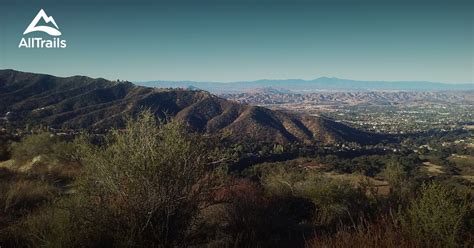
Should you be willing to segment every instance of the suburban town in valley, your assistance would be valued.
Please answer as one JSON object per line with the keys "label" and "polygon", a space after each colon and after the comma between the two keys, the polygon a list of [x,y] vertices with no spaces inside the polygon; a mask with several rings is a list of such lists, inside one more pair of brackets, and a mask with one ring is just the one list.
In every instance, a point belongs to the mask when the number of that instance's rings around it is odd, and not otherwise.
{"label": "suburban town in valley", "polygon": [[445,131],[460,129],[474,129],[474,91],[458,92],[454,91],[442,92],[409,92],[405,91],[397,92],[329,92],[307,93],[291,93],[268,89],[242,93],[222,93],[222,97],[242,103],[262,106],[274,109],[286,110],[318,116],[322,115],[351,125],[366,130],[378,133],[400,134],[424,132],[432,130]]}

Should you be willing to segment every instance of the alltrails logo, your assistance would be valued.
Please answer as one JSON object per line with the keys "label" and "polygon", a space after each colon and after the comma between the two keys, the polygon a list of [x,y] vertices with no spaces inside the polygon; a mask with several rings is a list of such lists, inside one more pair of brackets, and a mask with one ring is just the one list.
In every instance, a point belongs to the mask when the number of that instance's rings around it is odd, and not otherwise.
{"label": "alltrails logo", "polygon": [[[48,16],[42,8],[26,29],[23,34],[24,35],[34,32],[42,32],[46,33],[51,36],[61,36],[62,33],[59,30],[59,28],[52,16]],[[66,40],[63,40],[58,37],[54,37],[53,39],[45,39],[41,37],[31,37],[25,38],[23,37],[20,42],[18,46],[20,48],[67,48]],[[42,26],[38,25],[39,20],[43,20],[46,25],[50,23],[55,26]]]}

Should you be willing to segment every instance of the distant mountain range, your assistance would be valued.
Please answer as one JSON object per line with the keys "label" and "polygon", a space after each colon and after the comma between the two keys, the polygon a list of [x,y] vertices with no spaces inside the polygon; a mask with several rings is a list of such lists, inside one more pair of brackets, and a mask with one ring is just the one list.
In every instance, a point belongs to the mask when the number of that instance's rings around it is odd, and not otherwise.
{"label": "distant mountain range", "polygon": [[279,142],[314,142],[328,144],[342,141],[364,143],[371,143],[379,138],[378,135],[363,132],[343,124],[324,118],[270,110],[265,108],[241,104],[221,98],[204,91],[161,89],[137,86],[129,82],[121,82],[78,76],[64,78],[41,74],[28,73],[11,70],[0,70],[0,117],[9,125],[42,124],[53,128],[92,129],[98,130],[109,129],[113,127],[123,127],[124,115],[134,115],[144,108],[148,108],[159,117],[168,115],[184,122],[194,131],[212,134],[230,133],[235,139],[244,140]]}
{"label": "distant mountain range", "polygon": [[474,83],[456,84],[449,84],[433,82],[417,81],[402,81],[398,82],[380,81],[361,81],[342,79],[331,77],[322,77],[312,80],[291,79],[285,80],[265,80],[238,82],[223,83],[215,82],[172,81],[160,81],[136,82],[136,84],[149,87],[170,88],[188,88],[193,89],[197,88],[215,93],[227,93],[244,92],[255,89],[264,88],[272,88],[282,90],[288,90],[294,92],[338,91],[435,91],[458,90],[474,90]]}

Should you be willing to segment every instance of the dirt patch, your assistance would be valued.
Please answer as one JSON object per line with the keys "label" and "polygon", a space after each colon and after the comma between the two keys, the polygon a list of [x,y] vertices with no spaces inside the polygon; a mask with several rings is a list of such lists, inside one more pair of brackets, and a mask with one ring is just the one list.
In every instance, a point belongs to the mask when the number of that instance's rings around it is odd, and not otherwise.
{"label": "dirt patch", "polygon": [[332,172],[323,173],[329,177],[348,181],[355,186],[359,186],[359,185],[367,182],[368,181],[376,190],[378,195],[388,195],[390,191],[390,187],[387,181],[381,180],[375,178],[357,174],[340,174]]}
{"label": "dirt patch", "polygon": [[309,169],[324,169],[328,167],[327,165],[312,161],[310,162],[308,162],[301,165],[301,167],[303,167]]}
{"label": "dirt patch", "polygon": [[436,174],[444,174],[443,167],[439,165],[434,164],[430,162],[423,162],[423,166],[429,173]]}
{"label": "dirt patch", "polygon": [[15,161],[13,160],[8,160],[6,161],[0,162],[0,168],[4,168],[6,169],[13,170],[14,168]]}
{"label": "dirt patch", "polygon": [[455,176],[463,179],[464,179],[470,182],[470,183],[474,183],[474,176],[466,175],[461,175],[459,176]]}

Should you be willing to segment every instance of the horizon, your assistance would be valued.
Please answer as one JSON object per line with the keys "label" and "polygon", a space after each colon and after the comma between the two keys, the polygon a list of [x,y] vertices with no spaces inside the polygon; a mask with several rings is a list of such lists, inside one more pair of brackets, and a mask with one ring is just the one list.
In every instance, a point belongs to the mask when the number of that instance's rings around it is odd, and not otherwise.
{"label": "horizon", "polygon": [[395,81],[379,80],[364,80],[347,78],[343,78],[328,76],[322,76],[308,79],[298,78],[269,79],[265,78],[245,81],[206,81],[184,80],[165,80],[161,79],[138,81],[140,80],[119,79],[112,79],[104,77],[94,77],[86,74],[66,75],[65,76],[41,72],[23,71],[17,69],[7,68],[0,68],[0,70],[9,70],[26,73],[36,74],[40,74],[63,78],[73,77],[78,76],[85,76],[90,78],[97,79],[101,78],[110,81],[127,81],[135,84],[138,83],[164,82],[188,83],[210,83],[221,84],[244,83],[249,83],[263,81],[291,81],[291,80],[308,82],[325,78],[330,79],[334,79],[351,81],[360,82],[369,82],[392,83],[430,83],[434,84],[455,85],[467,85],[474,84],[474,82],[456,82],[452,83],[446,82],[440,82],[421,80],[422,81],[414,80]]}
{"label": "horizon", "polygon": [[59,0],[0,0],[0,146],[0,247],[281,247],[308,248],[331,247],[474,247],[474,51],[474,0]]}
{"label": "horizon", "polygon": [[[92,1],[71,2],[48,0],[41,3],[31,0],[1,4],[9,10],[0,17],[0,68],[14,68],[21,71],[35,71],[59,76],[82,75],[139,82],[159,80],[168,81],[234,82],[259,80],[263,79],[280,80],[295,78],[310,80],[324,76],[363,81],[419,81],[463,84],[474,82],[473,2],[461,0],[453,2],[419,0],[394,2],[365,0],[356,4],[348,0],[290,1],[286,0],[270,1],[265,0],[251,1],[230,0],[217,2],[208,0],[197,3],[189,0],[151,2],[143,0],[137,2],[119,1],[103,1],[99,3]],[[50,49],[18,48],[22,33],[41,8],[55,20],[62,34],[61,38],[69,41],[66,49]]]}

